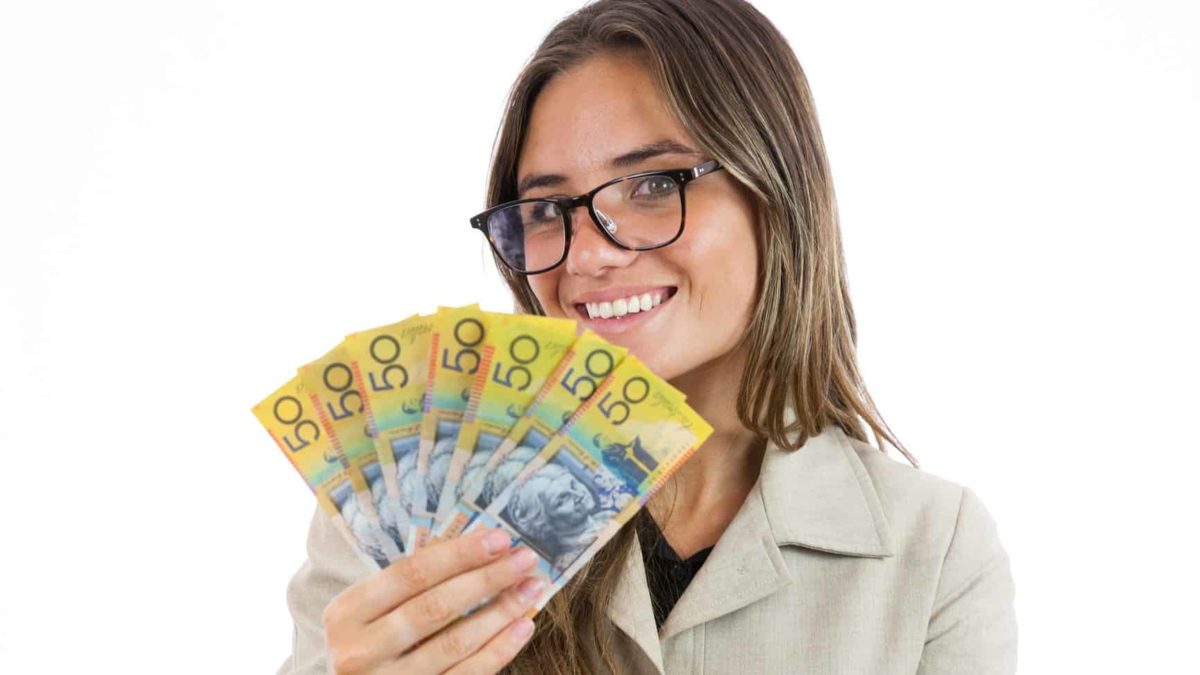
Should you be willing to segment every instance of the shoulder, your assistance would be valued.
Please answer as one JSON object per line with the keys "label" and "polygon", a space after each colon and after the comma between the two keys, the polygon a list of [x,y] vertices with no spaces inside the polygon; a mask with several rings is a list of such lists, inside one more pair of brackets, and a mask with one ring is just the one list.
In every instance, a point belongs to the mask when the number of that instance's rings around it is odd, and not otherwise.
{"label": "shoulder", "polygon": [[888,455],[866,442],[846,436],[847,441],[865,470],[882,508],[892,531],[916,528],[921,530],[938,529],[953,524],[968,492],[965,486],[924,470],[915,468]]}
{"label": "shoulder", "polygon": [[990,567],[1002,566],[1007,570],[1008,560],[1000,539],[997,524],[979,496],[970,488],[922,469],[918,469],[891,457],[865,442],[848,438],[850,444],[865,470],[876,493],[890,533],[895,554],[901,558],[932,565],[937,571],[940,588],[944,591],[985,571]]}
{"label": "shoulder", "polygon": [[1016,592],[1008,555],[1001,542],[997,525],[979,497],[970,488],[899,462],[867,444],[851,439],[851,445],[873,484],[892,536],[894,569],[902,570],[910,593],[916,584],[928,622],[918,674],[927,675],[938,673],[1016,673],[1018,632],[1015,605]]}

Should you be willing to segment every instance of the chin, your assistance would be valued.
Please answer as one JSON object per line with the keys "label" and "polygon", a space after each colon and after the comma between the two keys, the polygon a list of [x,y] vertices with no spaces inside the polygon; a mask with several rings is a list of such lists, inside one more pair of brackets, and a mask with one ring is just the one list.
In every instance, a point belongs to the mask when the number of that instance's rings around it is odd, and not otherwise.
{"label": "chin", "polygon": [[644,363],[649,369],[661,378],[668,381],[677,377],[683,373],[675,359],[670,358],[665,354],[663,346],[657,346],[646,353],[631,349],[631,353]]}
{"label": "chin", "polygon": [[670,372],[672,368],[671,359],[664,353],[671,343],[669,340],[655,341],[651,344],[646,344],[647,341],[637,340],[631,343],[619,336],[609,341],[629,350],[629,353],[641,361],[653,372],[664,379],[668,379],[676,373]]}

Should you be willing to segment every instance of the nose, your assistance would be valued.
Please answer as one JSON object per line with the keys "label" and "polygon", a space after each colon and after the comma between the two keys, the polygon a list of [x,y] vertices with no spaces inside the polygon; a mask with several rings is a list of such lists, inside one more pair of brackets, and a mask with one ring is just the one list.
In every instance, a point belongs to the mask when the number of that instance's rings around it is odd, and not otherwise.
{"label": "nose", "polygon": [[[573,275],[596,277],[601,275],[608,269],[628,266],[636,259],[638,252],[620,248],[602,234],[596,222],[592,218],[586,206],[581,205],[572,212],[572,238],[565,264],[568,272]],[[605,214],[601,213],[601,218],[610,233],[616,230],[617,224]]]}

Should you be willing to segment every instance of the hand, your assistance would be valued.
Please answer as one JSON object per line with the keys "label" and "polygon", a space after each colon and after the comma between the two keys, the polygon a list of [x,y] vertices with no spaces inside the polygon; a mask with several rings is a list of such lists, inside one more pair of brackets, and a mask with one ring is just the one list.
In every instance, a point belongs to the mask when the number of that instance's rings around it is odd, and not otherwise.
{"label": "hand", "polygon": [[[323,617],[332,673],[343,675],[370,673],[495,673],[511,661],[533,633],[533,621],[523,617],[544,589],[544,581],[531,575],[538,557],[526,548],[510,551],[510,537],[502,530],[484,530],[423,548],[344,590],[327,606]],[[494,599],[467,617],[461,615],[493,595]]]}

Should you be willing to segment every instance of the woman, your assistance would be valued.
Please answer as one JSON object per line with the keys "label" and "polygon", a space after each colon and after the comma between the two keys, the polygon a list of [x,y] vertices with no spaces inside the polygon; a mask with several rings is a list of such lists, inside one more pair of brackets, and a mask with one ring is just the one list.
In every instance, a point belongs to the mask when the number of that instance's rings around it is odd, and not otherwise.
{"label": "woman", "polygon": [[[867,431],[905,452],[877,413],[855,367],[855,320],[847,292],[832,184],[810,93],[794,55],[778,31],[750,6],[738,0],[601,0],[556,25],[517,79],[497,141],[486,211],[472,222],[486,233],[521,311],[573,318],[627,348],[680,390],[716,431],[660,494],[538,615],[536,629],[520,615],[540,590],[527,575],[532,561],[482,533],[426,549],[378,574],[369,574],[319,518],[314,522],[307,565],[294,578],[288,595],[297,626],[295,653],[283,672],[324,672],[325,649],[334,672],[616,672],[1005,673],[1015,671],[1016,629],[1011,575],[991,518],[971,491],[892,460],[866,442]],[[450,619],[495,593],[500,599],[452,626]],[[612,183],[620,177],[660,170],[663,174]]]}

